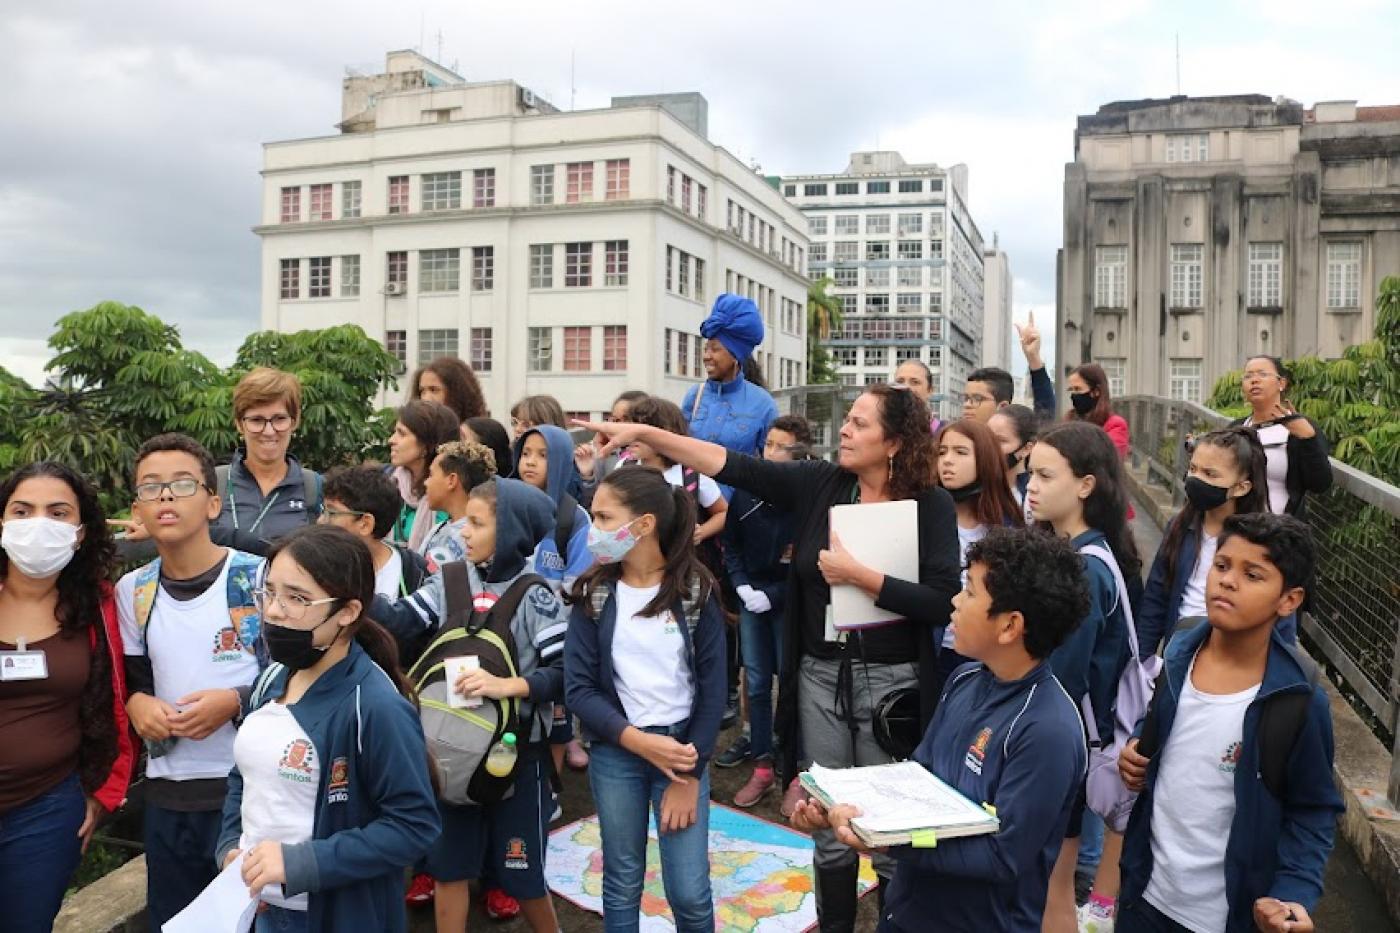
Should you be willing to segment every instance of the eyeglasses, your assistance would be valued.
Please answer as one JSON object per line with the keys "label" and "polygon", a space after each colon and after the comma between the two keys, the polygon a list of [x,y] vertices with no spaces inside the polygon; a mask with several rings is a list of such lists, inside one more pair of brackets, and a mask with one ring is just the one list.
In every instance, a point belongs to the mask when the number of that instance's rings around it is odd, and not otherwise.
{"label": "eyeglasses", "polygon": [[143,501],[154,501],[161,498],[167,489],[174,498],[188,498],[193,496],[202,488],[209,488],[197,479],[179,479],[171,482],[155,482],[139,484],[135,488],[135,493],[138,500]]}
{"label": "eyeglasses", "polygon": [[979,394],[963,394],[961,398],[963,406],[976,406],[994,400],[994,398]]}
{"label": "eyeglasses", "polygon": [[511,417],[511,426],[513,430],[518,431],[528,430],[536,426],[531,422]]}
{"label": "eyeglasses", "polygon": [[312,599],[293,593],[278,593],[266,588],[259,588],[251,592],[260,615],[265,616],[270,605],[275,602],[285,618],[294,621],[300,621],[311,607],[338,601],[339,597],[328,597],[321,599]]}
{"label": "eyeglasses", "polygon": [[1253,371],[1246,371],[1243,375],[1244,381],[1255,380],[1261,380],[1271,378],[1277,379],[1282,378],[1279,374],[1273,372],[1252,370]]}
{"label": "eyeglasses", "polygon": [[280,414],[271,417],[255,416],[248,416],[241,419],[244,426],[251,432],[257,434],[264,433],[270,425],[276,433],[286,432],[292,426],[293,420],[290,415]]}
{"label": "eyeglasses", "polygon": [[331,509],[324,508],[318,520],[320,523],[324,524],[337,517],[347,517],[356,518],[370,514],[363,511]]}

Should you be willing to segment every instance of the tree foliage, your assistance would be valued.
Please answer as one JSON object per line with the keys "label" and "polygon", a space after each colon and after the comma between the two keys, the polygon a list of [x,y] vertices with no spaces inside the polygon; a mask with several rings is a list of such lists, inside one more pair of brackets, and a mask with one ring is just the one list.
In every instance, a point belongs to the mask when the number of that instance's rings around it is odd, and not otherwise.
{"label": "tree foliage", "polygon": [[833,332],[838,332],[842,326],[842,303],[838,297],[830,294],[829,289],[834,283],[828,276],[809,283],[807,301],[807,345],[808,359],[807,384],[831,384],[837,381],[832,357],[826,345]]}
{"label": "tree foliage", "polygon": [[381,453],[392,425],[392,412],[376,410],[374,402],[381,389],[394,388],[397,361],[357,326],[348,325],[291,334],[260,332],[247,337],[231,367],[223,370],[199,353],[182,347],[178,330],[136,307],[109,301],[61,317],[48,343],[54,354],[47,366],[51,379],[37,389],[0,368],[0,473],[36,459],[58,459],[86,473],[98,486],[109,509],[128,502],[132,454],[146,437],[167,431],[181,431],[199,440],[220,462],[227,462],[240,442],[232,414],[232,393],[237,381],[254,366],[270,366],[297,374],[303,386],[303,421],[293,440],[292,453],[309,466],[321,470]]}

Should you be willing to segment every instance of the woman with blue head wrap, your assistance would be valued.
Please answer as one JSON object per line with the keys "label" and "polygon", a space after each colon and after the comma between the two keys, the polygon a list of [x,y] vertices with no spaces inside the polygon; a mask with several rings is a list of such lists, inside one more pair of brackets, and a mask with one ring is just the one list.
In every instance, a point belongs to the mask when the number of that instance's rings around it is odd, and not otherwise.
{"label": "woman with blue head wrap", "polygon": [[705,341],[703,359],[707,377],[705,382],[689,390],[682,406],[692,436],[716,443],[741,454],[758,455],[762,450],[769,426],[778,415],[776,403],[766,390],[745,379],[742,366],[764,339],[764,324],[757,305],[750,299],[725,292],[716,298],[710,314],[701,325],[700,332]]}

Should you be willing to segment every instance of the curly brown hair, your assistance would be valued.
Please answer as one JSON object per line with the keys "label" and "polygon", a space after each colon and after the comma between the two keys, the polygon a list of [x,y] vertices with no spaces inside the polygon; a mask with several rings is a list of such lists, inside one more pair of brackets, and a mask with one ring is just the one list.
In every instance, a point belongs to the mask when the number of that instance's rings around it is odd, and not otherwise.
{"label": "curly brown hair", "polygon": [[880,423],[885,438],[898,440],[901,444],[894,456],[889,484],[889,495],[892,500],[910,499],[925,489],[935,484],[936,470],[936,454],[930,427],[927,408],[912,392],[885,384],[877,384],[866,388],[865,393],[873,396],[879,401]]}
{"label": "curly brown hair", "polygon": [[443,403],[457,415],[459,421],[488,415],[489,411],[479,381],[471,368],[460,358],[446,356],[435,359],[415,371],[412,378],[409,396],[410,400],[420,398],[420,384],[423,373],[428,370],[436,375],[445,389],[446,397]]}

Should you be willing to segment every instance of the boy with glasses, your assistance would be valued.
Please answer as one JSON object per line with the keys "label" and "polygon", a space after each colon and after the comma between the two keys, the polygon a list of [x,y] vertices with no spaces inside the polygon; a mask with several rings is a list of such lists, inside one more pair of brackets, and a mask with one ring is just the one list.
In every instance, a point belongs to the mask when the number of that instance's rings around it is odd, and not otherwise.
{"label": "boy with glasses", "polygon": [[434,569],[427,558],[403,546],[387,540],[400,513],[402,502],[397,486],[381,467],[372,464],[335,469],[325,477],[324,504],[318,522],[339,526],[365,541],[372,557],[376,574],[375,592],[390,599],[396,599],[414,592]]}
{"label": "boy with glasses", "polygon": [[220,511],[213,460],[201,445],[182,434],[162,434],[147,441],[136,454],[134,517],[148,529],[159,555],[155,561],[125,575],[116,586],[116,601],[125,650],[129,719],[147,746],[144,827],[151,929],[157,930],[192,901],[216,876],[214,857],[228,775],[232,767],[235,726],[255,680],[267,663],[252,589],[263,562],[256,556],[216,545],[210,537],[210,522]]}

